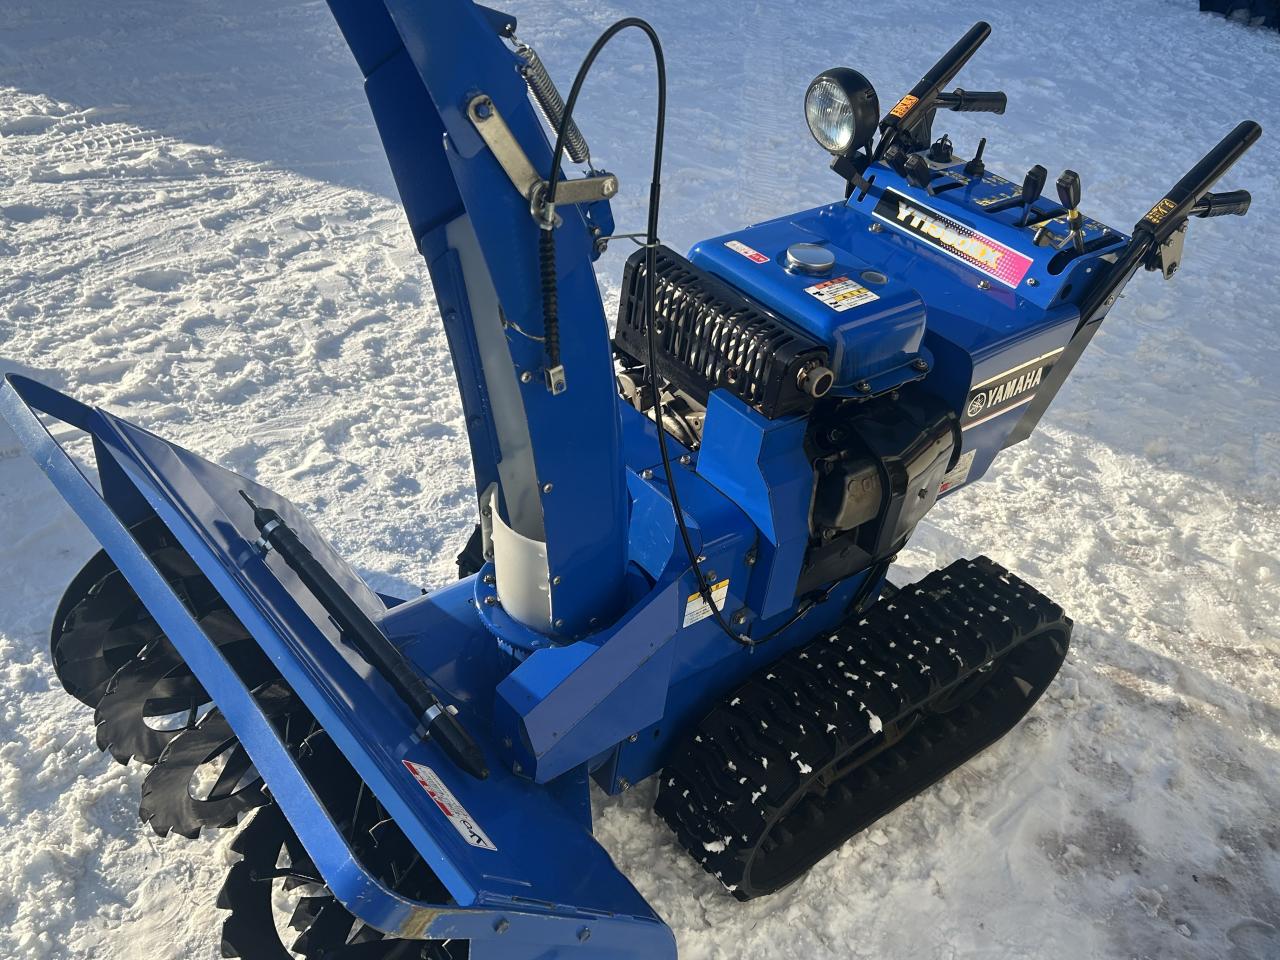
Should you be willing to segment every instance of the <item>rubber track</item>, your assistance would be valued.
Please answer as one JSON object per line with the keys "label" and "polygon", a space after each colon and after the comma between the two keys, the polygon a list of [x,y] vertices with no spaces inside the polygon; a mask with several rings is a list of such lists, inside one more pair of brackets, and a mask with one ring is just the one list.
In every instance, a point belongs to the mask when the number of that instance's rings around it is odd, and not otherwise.
{"label": "rubber track", "polygon": [[[739,899],[748,900],[786,885],[840,844],[995,741],[1018,722],[1055,675],[1066,652],[1072,623],[1057,605],[986,557],[958,561],[881,601],[857,621],[788,654],[756,674],[712,710],[677,749],[664,771],[655,809],[674,830],[680,843]],[[807,831],[804,850],[791,851],[798,864],[788,875],[755,877],[751,870],[794,839],[793,832]],[[928,712],[975,672],[999,659],[987,686],[946,712]],[[812,790],[825,775],[828,788]]]}

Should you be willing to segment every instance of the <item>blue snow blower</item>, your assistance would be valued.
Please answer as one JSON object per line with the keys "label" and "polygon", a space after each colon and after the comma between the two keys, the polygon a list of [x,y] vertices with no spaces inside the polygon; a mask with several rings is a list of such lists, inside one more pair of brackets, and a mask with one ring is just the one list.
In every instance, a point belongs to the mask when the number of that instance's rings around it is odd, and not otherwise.
{"label": "blue snow blower", "polygon": [[[565,101],[510,17],[467,0],[329,0],[355,58],[449,337],[474,463],[479,522],[454,584],[408,600],[375,594],[294,506],[269,490],[127,422],[16,375],[0,391],[0,413],[104,548],[70,584],[52,625],[52,660],[65,689],[95,710],[98,744],[119,760],[148,763],[140,814],[161,835],[243,824],[223,892],[223,956],[271,960],[675,958],[674,936],[592,837],[590,781],[611,795],[658,775],[656,811],[697,861],[742,901],[781,889],[858,832],[1000,738],[1030,710],[1064,661],[1073,624],[1053,602],[987,558],[961,559],[908,587],[890,585],[887,570],[935,502],[982,477],[1000,450],[1029,436],[1124,286],[1140,268],[1175,272],[1189,218],[1246,213],[1250,195],[1208,191],[1261,135],[1257,123],[1241,122],[1125,234],[1082,214],[1080,177],[1068,169],[1052,185],[1038,164],[1018,184],[986,170],[983,140],[968,160],[933,130],[941,110],[1003,113],[1005,94],[947,88],[991,31],[979,22],[886,113],[863,75],[844,67],[818,75],[804,97],[807,122],[844,186],[844,199],[697,243],[686,258],[657,241],[664,82],[660,43],[645,21],[620,20],[593,46]],[[596,166],[572,110],[596,54],[624,28],[645,32],[658,59],[659,111],[647,231],[616,236],[609,203],[620,182]],[[635,239],[612,337],[591,264],[617,236]],[[88,435],[97,472],[80,467],[47,430],[56,420]]]}

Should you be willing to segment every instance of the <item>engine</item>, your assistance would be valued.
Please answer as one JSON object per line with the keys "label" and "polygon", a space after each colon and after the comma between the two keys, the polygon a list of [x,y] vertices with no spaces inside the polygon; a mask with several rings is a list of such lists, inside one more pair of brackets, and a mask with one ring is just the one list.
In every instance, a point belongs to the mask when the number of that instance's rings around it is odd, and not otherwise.
{"label": "engine", "polygon": [[[796,591],[802,595],[889,559],[899,550],[934,503],[960,453],[959,417],[923,384],[932,362],[924,344],[924,305],[916,291],[853,257],[815,243],[795,242],[776,260],[737,239],[707,241],[694,249],[692,261],[664,248],[658,251],[655,281],[655,344],[659,377],[666,385],[662,403],[664,429],[692,451],[701,445],[709,395],[716,388],[729,392],[766,419],[806,418],[803,447],[813,475],[809,514],[809,542]],[[616,338],[621,393],[639,410],[653,417],[643,307],[645,258],[642,251],[628,261]],[[712,272],[717,266],[727,274],[735,264],[735,257],[757,270],[756,283],[733,274],[734,283]]]}

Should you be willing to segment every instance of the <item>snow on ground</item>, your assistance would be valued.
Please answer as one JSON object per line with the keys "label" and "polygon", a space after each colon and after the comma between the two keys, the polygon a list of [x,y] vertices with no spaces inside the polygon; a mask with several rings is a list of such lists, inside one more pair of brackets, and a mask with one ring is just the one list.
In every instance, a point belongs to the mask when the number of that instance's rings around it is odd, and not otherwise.
{"label": "snow on ground", "polygon": [[[1081,0],[1070,8],[1014,2],[765,4],[706,0],[645,10],[618,0],[508,3],[563,83],[598,30],[624,13],[645,12],[663,33],[672,77],[663,237],[678,248],[740,224],[831,199],[839,189],[801,119],[802,89],[816,71],[844,62],[866,71],[889,102],[978,17],[997,30],[960,82],[1010,92],[1006,117],[960,117],[947,124],[962,153],[985,133],[989,166],[1015,177],[1034,162],[1081,172],[1088,213],[1125,227],[1237,119],[1255,116],[1271,132],[1223,186],[1255,191],[1249,219],[1194,222],[1177,282],[1140,277],[1033,440],[1006,454],[986,482],[950,500],[927,520],[895,577],[907,581],[958,556],[986,552],[1056,597],[1078,622],[1069,665],[1027,722],[987,754],[844,848],[783,894],[740,906],[694,865],[650,812],[651,786],[598,805],[598,835],[677,932],[683,958],[1276,958],[1280,952],[1280,525],[1273,508],[1280,494],[1280,209],[1275,168],[1280,37],[1196,14],[1194,0]],[[465,435],[429,281],[411,247],[352,65],[322,3],[291,0],[8,1],[0,41],[0,356],[42,371],[51,382],[271,485],[307,509],[379,589],[444,583],[473,517]],[[0,438],[0,894],[0,957],[215,958],[227,838],[159,841],[134,819],[141,770],[121,768],[94,750],[90,714],[58,689],[46,657],[46,627],[61,589],[94,545],[8,438]],[[602,160],[622,176],[619,227],[639,230],[652,101],[643,45],[631,38],[605,57],[583,101],[581,121]],[[600,264],[605,296],[616,300],[621,250]]]}

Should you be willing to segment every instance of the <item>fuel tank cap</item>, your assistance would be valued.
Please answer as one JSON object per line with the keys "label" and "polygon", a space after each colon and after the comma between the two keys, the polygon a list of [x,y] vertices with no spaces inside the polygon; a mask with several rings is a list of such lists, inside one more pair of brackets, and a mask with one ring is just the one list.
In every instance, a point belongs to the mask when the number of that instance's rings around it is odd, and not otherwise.
{"label": "fuel tank cap", "polygon": [[790,272],[816,276],[821,276],[830,273],[835,263],[835,256],[827,247],[818,244],[798,242],[790,245],[786,252],[785,267]]}

